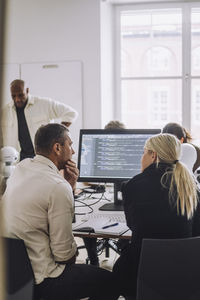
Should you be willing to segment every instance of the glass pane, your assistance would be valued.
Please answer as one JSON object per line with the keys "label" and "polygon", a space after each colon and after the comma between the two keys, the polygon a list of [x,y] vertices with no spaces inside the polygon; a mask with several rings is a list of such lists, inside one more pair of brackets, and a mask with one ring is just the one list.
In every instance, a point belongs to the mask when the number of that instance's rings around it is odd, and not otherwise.
{"label": "glass pane", "polygon": [[196,8],[192,9],[191,25],[191,29],[192,35],[191,34],[192,50],[192,71],[192,75],[195,76],[200,76],[200,8]]}
{"label": "glass pane", "polygon": [[200,79],[196,79],[192,80],[192,99],[191,118],[191,131],[193,139],[197,141],[198,145],[200,145]]}
{"label": "glass pane", "polygon": [[181,49],[182,45],[182,14],[181,9],[157,9],[153,10],[131,11],[125,11],[121,13],[121,77],[142,76],[174,76],[181,75],[182,51]]}
{"label": "glass pane", "polygon": [[181,80],[122,80],[122,121],[126,124],[127,128],[162,128],[166,123],[171,122],[175,122],[182,123],[182,95]]}

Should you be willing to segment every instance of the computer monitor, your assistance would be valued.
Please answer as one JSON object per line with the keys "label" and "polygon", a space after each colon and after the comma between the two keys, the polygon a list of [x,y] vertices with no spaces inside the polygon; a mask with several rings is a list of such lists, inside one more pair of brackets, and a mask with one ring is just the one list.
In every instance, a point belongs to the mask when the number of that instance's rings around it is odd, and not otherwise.
{"label": "computer monitor", "polygon": [[118,192],[120,189],[122,182],[126,181],[130,179],[141,172],[141,163],[140,163],[144,148],[145,141],[150,137],[161,132],[159,129],[114,129],[110,130],[106,129],[80,129],[78,161],[79,177],[78,181],[85,182],[101,182],[105,183],[110,182],[114,183],[114,203],[109,203],[102,206],[99,210],[123,210],[122,201],[118,199]]}

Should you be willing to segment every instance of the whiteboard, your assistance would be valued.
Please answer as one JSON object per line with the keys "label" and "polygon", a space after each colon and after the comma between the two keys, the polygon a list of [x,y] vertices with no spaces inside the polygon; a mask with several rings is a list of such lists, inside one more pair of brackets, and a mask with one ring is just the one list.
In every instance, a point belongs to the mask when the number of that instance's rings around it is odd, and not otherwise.
{"label": "whiteboard", "polygon": [[79,114],[77,120],[69,127],[72,137],[74,149],[76,153],[73,159],[77,160],[78,151],[78,147],[79,133],[82,126],[82,70],[82,63],[79,61],[65,61],[63,62],[49,62],[31,63],[21,64],[21,79],[26,82],[26,87],[29,87],[29,92],[33,95],[52,98],[53,99],[69,105],[73,107]]}

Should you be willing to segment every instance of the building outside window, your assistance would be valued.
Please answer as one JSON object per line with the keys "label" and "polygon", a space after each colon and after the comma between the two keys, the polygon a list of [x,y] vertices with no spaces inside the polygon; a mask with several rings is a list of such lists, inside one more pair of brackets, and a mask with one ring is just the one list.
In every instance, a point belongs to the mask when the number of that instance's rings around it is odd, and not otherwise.
{"label": "building outside window", "polygon": [[116,34],[116,54],[117,74],[116,87],[117,101],[116,118],[120,119],[125,123],[128,128],[161,128],[168,122],[177,122],[184,125],[191,132],[195,139],[200,139],[200,106],[199,101],[200,79],[200,7],[199,3],[189,3],[176,4],[150,5],[136,5],[116,7],[116,21],[119,29]]}
{"label": "building outside window", "polygon": [[159,127],[161,122],[167,123],[168,121],[169,100],[169,91],[167,86],[165,87],[166,86],[159,87],[161,86],[156,86],[151,88],[148,92],[148,116],[149,118],[148,123],[151,123],[155,128]]}

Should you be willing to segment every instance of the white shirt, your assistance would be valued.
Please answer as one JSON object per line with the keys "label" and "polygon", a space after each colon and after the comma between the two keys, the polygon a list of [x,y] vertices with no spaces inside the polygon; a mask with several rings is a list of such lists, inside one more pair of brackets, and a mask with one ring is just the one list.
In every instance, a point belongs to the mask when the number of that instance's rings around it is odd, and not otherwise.
{"label": "white shirt", "polygon": [[[45,125],[54,119],[61,119],[61,121],[69,122],[73,122],[77,118],[78,114],[73,108],[67,105],[53,100],[48,98],[44,98],[28,95],[28,102],[24,110],[25,115],[31,138],[33,144],[34,146],[34,137],[37,130],[41,125]],[[20,145],[18,139],[18,124],[16,110],[14,103],[14,100],[5,106],[2,111],[2,124],[3,146],[11,146],[15,148],[20,153]]]}
{"label": "white shirt", "polygon": [[5,225],[5,236],[20,238],[24,240],[32,266],[37,284],[41,283],[46,277],[57,277],[63,272],[65,265],[56,263],[56,261],[64,261],[68,260],[74,256],[77,248],[72,231],[72,223],[74,212],[74,203],[72,189],[70,185],[60,174],[57,168],[52,161],[40,155],[36,155],[32,160],[28,158],[20,162],[16,167],[10,178],[8,179],[6,191],[2,198],[3,214]]}

